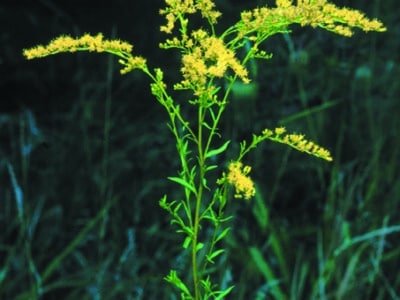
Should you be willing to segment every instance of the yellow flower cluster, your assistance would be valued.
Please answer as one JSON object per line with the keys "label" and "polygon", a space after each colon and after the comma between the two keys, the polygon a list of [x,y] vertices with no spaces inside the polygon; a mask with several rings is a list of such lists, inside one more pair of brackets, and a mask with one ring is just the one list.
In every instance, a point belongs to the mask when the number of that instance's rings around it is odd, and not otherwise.
{"label": "yellow flower cluster", "polygon": [[282,143],[290,146],[295,149],[309,154],[329,161],[333,160],[331,155],[329,151],[317,145],[313,142],[305,139],[304,135],[298,134],[285,134],[286,130],[284,127],[278,127],[273,131],[269,129],[265,129],[262,133],[262,138],[266,138],[276,142]]}
{"label": "yellow flower cluster", "polygon": [[233,51],[227,48],[222,39],[213,36],[209,36],[204,30],[197,30],[192,33],[193,39],[188,39],[186,42],[186,47],[192,50],[189,52],[183,55],[182,60],[183,65],[181,71],[184,79],[177,86],[177,88],[186,89],[192,89],[195,91],[195,95],[200,96],[207,90],[206,85],[208,78],[217,77],[222,78],[229,68],[245,83],[249,83],[248,73],[244,66],[240,64]]}
{"label": "yellow flower cluster", "polygon": [[241,16],[242,21],[239,26],[240,35],[245,35],[252,32],[256,32],[266,34],[273,34],[287,29],[290,24],[295,23],[305,26],[320,27],[344,36],[351,36],[353,33],[352,28],[359,28],[365,31],[385,31],[386,29],[381,22],[375,19],[371,20],[367,18],[364,14],[356,10],[345,8],[340,8],[330,3],[326,0],[298,0],[297,5],[293,5],[293,1],[289,0],[277,0],[277,8],[266,8],[268,7],[257,8],[251,11],[243,12]]}
{"label": "yellow flower cluster", "polygon": [[135,69],[139,69],[143,70],[148,67],[147,66],[146,63],[146,59],[140,56],[134,56],[130,55],[130,56],[124,59],[120,59],[119,62],[120,64],[124,65],[124,68],[121,69],[120,72],[122,75],[126,74]]}
{"label": "yellow flower cluster", "polygon": [[100,33],[95,36],[88,34],[86,34],[79,38],[73,38],[70,36],[62,36],[58,37],[45,46],[41,45],[28,49],[23,49],[23,55],[28,59],[40,58],[59,53],[66,52],[86,51],[97,52],[107,52],[121,57],[120,63],[125,66],[121,71],[122,75],[136,68],[144,68],[146,65],[146,60],[143,58],[138,56],[134,57],[131,52],[132,52],[133,46],[126,42],[119,40],[109,40],[103,39],[103,35]]}
{"label": "yellow flower cluster", "polygon": [[228,168],[229,171],[226,177],[227,182],[231,184],[235,187],[235,198],[243,198],[247,200],[254,196],[256,191],[254,186],[254,182],[252,180],[248,175],[251,170],[251,166],[245,166],[240,162],[231,162]]}
{"label": "yellow flower cluster", "polygon": [[193,14],[199,11],[204,19],[205,17],[211,24],[215,24],[217,22],[217,18],[222,14],[218,11],[214,10],[215,5],[212,0],[164,0],[167,6],[165,9],[161,9],[160,12],[161,15],[165,15],[167,21],[167,25],[161,26],[160,31],[168,33],[171,33],[174,28],[176,20],[184,21],[183,17],[186,14]]}

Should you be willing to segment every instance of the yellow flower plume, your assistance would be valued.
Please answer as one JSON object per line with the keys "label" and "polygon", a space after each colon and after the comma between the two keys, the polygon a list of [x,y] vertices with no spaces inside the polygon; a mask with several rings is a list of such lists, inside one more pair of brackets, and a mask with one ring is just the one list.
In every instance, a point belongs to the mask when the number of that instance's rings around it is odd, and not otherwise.
{"label": "yellow flower plume", "polygon": [[381,22],[375,19],[369,19],[361,12],[353,9],[345,8],[340,8],[330,3],[326,0],[297,0],[297,5],[294,5],[292,0],[277,0],[277,7],[273,8],[264,7],[254,9],[250,11],[243,12],[241,16],[241,21],[238,25],[240,35],[244,36],[250,33],[262,33],[266,35],[273,34],[282,31],[286,31],[289,25],[295,23],[305,26],[320,27],[332,32],[349,37],[353,34],[352,28],[358,28],[364,31],[385,31],[386,29]]}
{"label": "yellow flower plume", "polygon": [[283,127],[279,127],[274,130],[266,129],[262,132],[262,135],[258,137],[260,141],[261,140],[268,139],[277,142],[285,144],[299,151],[324,159],[328,161],[333,161],[332,157],[329,151],[311,141],[305,139],[305,136],[301,134],[286,134],[286,129]]}
{"label": "yellow flower plume", "polygon": [[23,55],[28,59],[40,58],[60,53],[67,52],[85,51],[96,52],[107,52],[118,56],[122,59],[118,61],[125,67],[121,70],[121,74],[125,74],[132,70],[138,68],[143,70],[146,66],[146,61],[143,57],[137,56],[133,56],[132,53],[133,46],[126,42],[119,40],[111,40],[103,39],[103,35],[100,33],[95,36],[88,34],[86,34],[78,38],[74,38],[68,35],[60,36],[51,41],[47,46],[39,45],[29,49],[23,49]]}

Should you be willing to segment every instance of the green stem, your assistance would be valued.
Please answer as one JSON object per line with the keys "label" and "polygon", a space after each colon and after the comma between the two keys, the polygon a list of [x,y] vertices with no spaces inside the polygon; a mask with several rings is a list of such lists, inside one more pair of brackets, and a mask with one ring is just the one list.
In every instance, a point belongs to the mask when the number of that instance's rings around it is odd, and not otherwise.
{"label": "green stem", "polygon": [[198,275],[197,260],[197,245],[198,241],[199,225],[200,217],[199,219],[200,211],[200,207],[203,188],[201,184],[200,185],[198,190],[198,194],[196,200],[195,214],[193,228],[193,232],[192,253],[192,266],[193,278],[194,290],[195,300],[201,299],[200,298],[199,281]]}
{"label": "green stem", "polygon": [[196,197],[195,211],[193,227],[192,257],[192,265],[193,279],[195,299],[196,300],[200,299],[200,294],[198,272],[197,263],[197,250],[200,216],[200,209],[203,191],[203,185],[202,180],[205,175],[204,160],[203,137],[203,129],[202,125],[204,120],[204,109],[199,105],[198,118],[198,134],[197,138],[198,152],[199,176],[199,182],[198,191]]}

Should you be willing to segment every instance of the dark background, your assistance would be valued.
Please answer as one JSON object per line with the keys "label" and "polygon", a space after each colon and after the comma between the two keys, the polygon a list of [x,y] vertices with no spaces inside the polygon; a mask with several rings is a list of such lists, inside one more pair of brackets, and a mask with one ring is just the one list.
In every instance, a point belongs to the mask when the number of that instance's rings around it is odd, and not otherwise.
{"label": "dark background", "polygon": [[[173,52],[159,49],[158,44],[166,38],[158,29],[165,22],[158,14],[162,1],[42,1],[1,1],[0,9],[0,202],[0,299],[43,299],[173,299],[174,290],[162,279],[172,267],[177,269],[184,279],[188,267],[185,253],[181,249],[182,238],[169,223],[169,217],[157,204],[161,196],[180,197],[180,192],[166,177],[175,175],[179,168],[173,139],[166,126],[167,115],[149,92],[149,80],[138,71],[120,77],[117,60],[104,54],[63,54],[27,62],[22,56],[22,49],[47,42],[61,34],[79,35],[102,32],[105,37],[126,40],[134,44],[134,53],[147,57],[150,67],[163,67],[168,81],[179,81],[179,57]],[[256,150],[246,163],[253,166],[252,176],[258,187],[259,195],[248,203],[234,200],[229,206],[233,229],[225,244],[228,253],[217,264],[216,280],[237,286],[230,299],[357,299],[399,299],[399,234],[395,228],[391,234],[372,236],[334,256],[334,251],[348,239],[382,228],[399,225],[400,182],[399,175],[400,124],[399,79],[400,10],[396,1],[371,1],[353,0],[334,3],[356,8],[383,21],[389,30],[384,33],[364,33],[359,31],[350,39],[317,29],[292,27],[293,52],[281,35],[266,41],[265,50],[274,54],[273,60],[258,63],[258,75],[254,80],[259,86],[259,94],[252,100],[258,114],[232,109],[223,128],[229,138],[240,141],[265,128],[284,124],[288,130],[305,133],[311,139],[331,150],[335,162],[329,163],[293,152],[281,145],[268,143]],[[260,4],[255,1],[221,0],[215,2],[223,14],[219,25],[222,29],[236,21],[241,10]],[[251,249],[258,249],[273,272],[273,278],[266,275]],[[284,290],[284,296],[277,296],[276,289]],[[106,214],[103,208],[112,205]],[[232,119],[241,121],[232,125]]]}

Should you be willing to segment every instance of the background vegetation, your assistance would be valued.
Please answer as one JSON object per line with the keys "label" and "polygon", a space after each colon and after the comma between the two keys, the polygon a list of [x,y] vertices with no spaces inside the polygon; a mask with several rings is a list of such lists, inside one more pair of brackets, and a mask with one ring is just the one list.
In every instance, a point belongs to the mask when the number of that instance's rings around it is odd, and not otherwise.
{"label": "background vegetation", "polygon": [[[166,116],[149,92],[147,79],[138,72],[121,78],[115,60],[105,55],[65,54],[43,60],[25,61],[21,54],[22,48],[45,42],[60,34],[104,33],[106,37],[117,37],[134,43],[137,53],[146,56],[154,65],[163,67],[170,79],[176,81],[178,58],[159,49],[161,18],[156,14],[163,1],[67,1],[63,4],[49,0],[34,1],[1,1],[0,18],[3,30],[0,34],[0,272],[0,299],[33,299],[40,293],[44,299],[176,299],[163,278],[171,267],[184,271],[188,261],[181,249],[181,237],[176,235],[167,215],[157,204],[162,194],[180,195],[165,178],[175,174],[178,167],[173,141],[166,126]],[[232,299],[399,299],[400,237],[400,173],[400,118],[399,79],[400,10],[396,1],[370,1],[355,0],[334,2],[362,10],[369,16],[380,18],[389,29],[384,33],[359,34],[349,39],[318,30],[294,28],[291,37],[276,36],[266,42],[265,49],[274,54],[274,59],[259,64],[256,82],[259,86],[259,94],[243,103],[234,102],[226,121],[226,133],[235,140],[249,139],[252,132],[280,124],[292,131],[304,132],[312,139],[332,151],[334,162],[328,163],[297,153],[277,144],[265,144],[249,160],[260,193],[250,203],[233,200],[229,207],[234,216],[233,229],[226,243],[227,253],[216,266],[221,284],[236,284]],[[257,1],[216,0],[224,15],[221,25],[233,23],[241,10],[257,5]]]}

